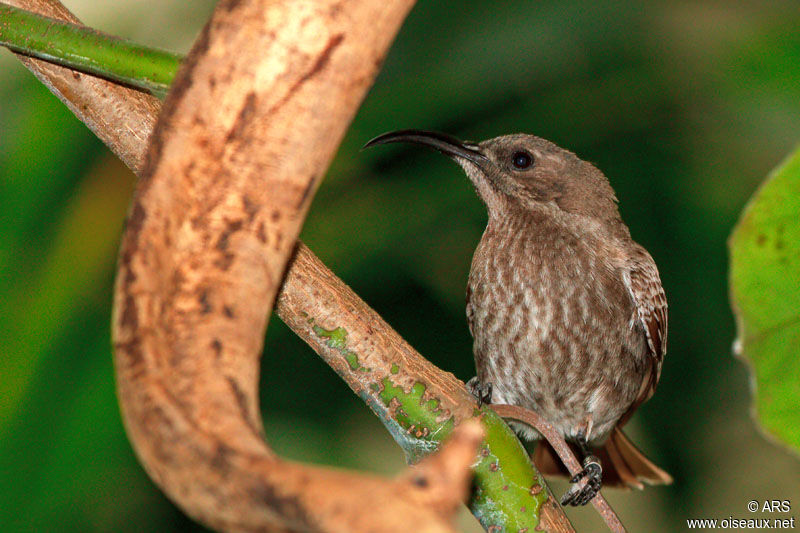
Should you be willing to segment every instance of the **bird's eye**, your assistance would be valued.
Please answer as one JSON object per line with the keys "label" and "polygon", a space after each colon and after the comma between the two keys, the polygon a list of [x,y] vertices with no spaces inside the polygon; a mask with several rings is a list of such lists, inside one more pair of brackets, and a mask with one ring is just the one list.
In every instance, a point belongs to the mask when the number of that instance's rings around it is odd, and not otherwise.
{"label": "bird's eye", "polygon": [[527,152],[523,151],[516,151],[512,156],[512,163],[515,169],[522,170],[526,169],[532,165],[533,159],[531,155]]}

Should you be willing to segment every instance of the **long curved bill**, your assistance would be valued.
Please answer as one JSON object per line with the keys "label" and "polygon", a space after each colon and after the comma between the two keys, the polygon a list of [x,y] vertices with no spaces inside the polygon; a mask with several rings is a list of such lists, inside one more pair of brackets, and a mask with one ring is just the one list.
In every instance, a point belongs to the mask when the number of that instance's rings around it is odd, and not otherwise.
{"label": "long curved bill", "polygon": [[363,148],[368,148],[376,145],[401,142],[419,144],[431,147],[452,158],[462,158],[481,166],[490,161],[482,152],[479,146],[473,143],[462,141],[445,133],[413,129],[405,129],[385,133],[374,138],[365,144]]}

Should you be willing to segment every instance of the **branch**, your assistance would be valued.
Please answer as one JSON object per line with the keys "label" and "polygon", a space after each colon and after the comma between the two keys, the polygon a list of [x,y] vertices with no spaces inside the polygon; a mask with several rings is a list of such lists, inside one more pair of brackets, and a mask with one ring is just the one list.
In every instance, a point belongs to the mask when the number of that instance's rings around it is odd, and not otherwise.
{"label": "branch", "polygon": [[[515,405],[494,404],[489,406],[499,415],[505,419],[512,419],[525,423],[538,431],[551,445],[567,468],[570,476],[576,476],[582,469],[580,464],[563,438],[550,423],[535,412]],[[600,492],[591,500],[592,504],[604,520],[611,531],[615,533],[625,533],[626,530],[616,514]]]}
{"label": "branch", "polygon": [[346,9],[327,1],[267,3],[263,0],[220,1],[178,75],[154,130],[121,247],[115,295],[113,327],[118,388],[123,417],[134,449],[155,482],[193,518],[223,531],[280,528],[315,531],[380,528],[399,531],[410,521],[432,531],[444,531],[461,495],[454,495],[436,482],[436,492],[447,496],[443,502],[423,499],[416,505],[393,484],[358,475],[280,461],[265,444],[258,404],[258,366],[266,322],[313,194],[411,2],[407,0],[380,5],[353,0]]}
{"label": "branch", "polygon": [[[454,426],[473,415],[475,404],[461,382],[427,362],[339,280],[305,246],[299,245],[290,263],[276,306],[279,316],[314,348],[373,409],[408,453],[415,456],[435,448],[437,442]],[[501,419],[488,409],[483,416],[487,436],[477,470],[477,489],[470,505],[486,528],[503,527],[510,531],[538,527],[553,531],[570,531],[571,527],[541,478],[534,470],[518,441]],[[81,119],[91,123],[96,115],[101,118],[95,131],[139,175],[143,170],[144,140],[149,134],[158,105],[157,99],[87,76],[73,77],[72,71],[26,58],[25,63],[43,78],[53,77],[57,83],[49,85]],[[235,309],[221,302],[216,292],[194,302],[203,310],[208,303],[210,317],[231,314]],[[256,428],[260,427],[252,384],[242,395],[248,406],[247,420]],[[127,131],[128,115],[138,117],[140,124],[135,136],[120,136],[119,131]],[[223,262],[234,261],[236,251],[247,244],[234,243],[229,234],[223,242],[231,246],[230,255],[219,257]],[[51,0],[14,2],[30,10],[59,4]],[[245,290],[240,302],[256,301],[256,307],[270,300]],[[234,200],[232,204],[247,216],[248,209],[262,204]],[[212,338],[209,345],[198,348],[199,353],[215,352],[217,345]],[[252,264],[263,263],[263,256],[247,252]],[[239,338],[240,333],[227,330],[231,325],[226,322],[221,333]],[[56,16],[65,14],[60,6],[54,11],[48,7],[47,15]],[[162,315],[152,328],[169,326]],[[209,223],[224,224],[224,216],[210,218]],[[167,313],[167,308],[154,306],[152,313]],[[241,335],[251,337],[260,331],[256,328]],[[259,180],[258,191],[270,190]],[[264,233],[272,216],[270,212],[264,223]],[[219,243],[224,231],[209,243]],[[292,240],[282,235],[283,246]],[[249,234],[243,238],[257,246]],[[260,223],[255,223],[255,235],[259,233]],[[138,219],[134,207],[132,224]],[[252,382],[256,372],[249,367]],[[223,191],[230,196],[232,188]]]}

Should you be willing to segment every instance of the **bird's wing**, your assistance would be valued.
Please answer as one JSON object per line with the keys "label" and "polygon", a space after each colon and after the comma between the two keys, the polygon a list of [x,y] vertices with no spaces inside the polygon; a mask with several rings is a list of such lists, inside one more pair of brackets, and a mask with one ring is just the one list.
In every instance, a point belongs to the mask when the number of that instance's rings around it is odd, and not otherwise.
{"label": "bird's wing", "polygon": [[643,247],[636,245],[633,255],[629,260],[623,274],[623,279],[635,305],[636,317],[645,334],[650,358],[650,369],[643,382],[636,400],[626,414],[620,419],[619,427],[626,422],[636,408],[652,396],[660,377],[663,359],[667,349],[667,326],[668,318],[666,298],[655,263],[650,255]]}
{"label": "bird's wing", "polygon": [[471,301],[472,292],[470,284],[468,284],[466,290],[466,311],[467,319],[469,330],[474,339],[473,322],[474,313]]}

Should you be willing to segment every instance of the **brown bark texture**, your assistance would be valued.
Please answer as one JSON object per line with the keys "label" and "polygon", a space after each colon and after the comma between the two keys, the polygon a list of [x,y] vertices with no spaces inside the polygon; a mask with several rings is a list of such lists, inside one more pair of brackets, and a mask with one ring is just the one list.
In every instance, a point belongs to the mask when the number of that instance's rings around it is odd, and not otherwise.
{"label": "brown bark texture", "polygon": [[[272,301],[280,317],[314,348],[359,394],[384,375],[406,390],[421,382],[438,401],[442,419],[451,417],[457,426],[474,415],[474,402],[459,380],[427,362],[296,239],[313,194],[411,2],[239,1],[221,1],[178,76],[145,159],[145,147],[160,106],[154,97],[61,67],[25,57],[21,60],[141,178],[123,242],[116,292],[114,327],[118,385],[126,426],[138,455],[154,480],[192,516],[214,528],[231,531],[280,530],[314,531],[413,530],[447,531],[454,505],[461,501],[476,430],[467,428],[446,451],[396,482],[286,462],[274,456],[264,441],[257,401],[258,359]],[[14,0],[9,4],[77,23],[77,19],[54,0]],[[322,331],[346,329],[349,352],[364,355],[358,363],[374,372],[367,381]],[[544,528],[570,529],[560,508],[542,515]]]}
{"label": "brown bark texture", "polygon": [[[140,459],[152,478],[191,516],[217,529],[243,531],[285,528],[300,531],[406,530],[410,520],[418,530],[444,531],[465,492],[469,455],[460,454],[462,472],[391,482],[360,475],[281,461],[265,444],[258,406],[258,360],[268,317],[313,193],[411,3],[335,2],[271,2],[246,0],[220,2],[177,76],[153,134],[121,248],[113,321],[119,394],[126,427]],[[474,456],[481,432],[473,427],[471,452]],[[420,492],[440,497],[419,497]]]}

